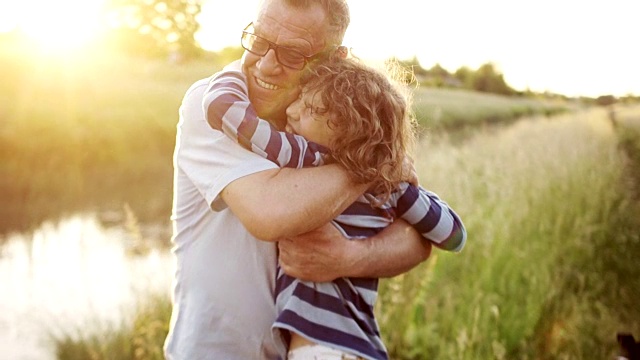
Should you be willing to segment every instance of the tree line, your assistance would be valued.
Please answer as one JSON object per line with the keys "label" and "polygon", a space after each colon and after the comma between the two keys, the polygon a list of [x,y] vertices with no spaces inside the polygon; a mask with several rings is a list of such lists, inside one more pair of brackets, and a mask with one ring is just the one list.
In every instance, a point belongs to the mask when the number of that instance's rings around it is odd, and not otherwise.
{"label": "tree line", "polygon": [[408,82],[416,82],[421,86],[453,88],[462,88],[481,92],[492,93],[509,96],[520,95],[525,95],[525,93],[517,91],[510,87],[506,82],[502,73],[500,73],[492,63],[488,63],[481,65],[478,69],[474,70],[465,66],[460,68],[453,73],[451,73],[438,64],[428,69],[422,67],[416,57],[408,60],[392,59],[393,61],[397,61],[401,66],[407,70],[404,80]]}

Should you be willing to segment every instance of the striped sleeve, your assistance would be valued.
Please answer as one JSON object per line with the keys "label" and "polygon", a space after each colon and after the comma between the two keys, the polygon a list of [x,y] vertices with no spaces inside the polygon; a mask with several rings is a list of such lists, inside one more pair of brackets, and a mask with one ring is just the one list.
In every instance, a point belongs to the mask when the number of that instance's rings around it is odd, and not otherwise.
{"label": "striped sleeve", "polygon": [[393,194],[392,201],[396,201],[396,216],[401,217],[411,224],[424,238],[431,242],[436,246],[444,250],[458,252],[462,250],[466,242],[467,234],[464,225],[458,215],[443,201],[434,193],[423,188],[404,183],[402,183],[399,191]]}
{"label": "striped sleeve", "polygon": [[203,98],[203,104],[206,120],[213,129],[220,130],[228,137],[247,149],[275,163],[281,167],[299,168],[323,165],[327,149],[318,144],[307,141],[304,137],[279,131],[272,126],[269,122],[258,117],[248,98],[248,91],[244,74],[238,71],[229,70],[220,72],[212,77]]}

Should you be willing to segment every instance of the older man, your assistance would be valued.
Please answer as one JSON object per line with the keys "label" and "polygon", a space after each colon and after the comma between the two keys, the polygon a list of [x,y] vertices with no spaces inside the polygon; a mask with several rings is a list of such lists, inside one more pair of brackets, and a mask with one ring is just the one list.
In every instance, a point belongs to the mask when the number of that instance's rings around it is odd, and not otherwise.
{"label": "older man", "polygon": [[[335,165],[303,169],[279,169],[271,162],[243,149],[221,133],[210,128],[204,116],[202,101],[208,78],[195,83],[186,93],[181,108],[174,159],[175,177],[173,220],[174,226],[174,252],[177,260],[171,327],[165,346],[167,359],[277,359],[270,328],[275,318],[274,291],[277,251],[273,241],[278,240],[281,266],[290,275],[313,281],[324,281],[343,276],[360,277],[379,277],[392,276],[408,270],[428,257],[431,249],[409,225],[403,222],[396,223],[380,234],[366,241],[347,241],[327,223],[340,213],[366,189],[363,185],[356,186],[349,181],[344,170]],[[243,71],[247,77],[250,99],[259,116],[270,120],[276,127],[286,123],[285,109],[298,95],[298,80],[305,65],[315,57],[324,56],[341,43],[349,21],[348,7],[345,0],[263,0],[251,27],[252,38],[243,38]]]}

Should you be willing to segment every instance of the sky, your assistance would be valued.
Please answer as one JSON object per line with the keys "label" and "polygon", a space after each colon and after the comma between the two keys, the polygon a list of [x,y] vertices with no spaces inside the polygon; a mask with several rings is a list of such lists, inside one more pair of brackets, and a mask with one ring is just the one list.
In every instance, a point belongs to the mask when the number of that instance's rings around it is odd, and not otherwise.
{"label": "sky", "polygon": [[[429,68],[437,63],[452,72],[464,65],[476,70],[480,65],[491,62],[503,73],[507,84],[518,90],[548,91],[571,96],[597,96],[607,94],[622,96],[632,93],[640,96],[640,22],[637,17],[640,12],[640,4],[633,0],[544,0],[528,1],[506,0],[395,0],[391,1],[361,0],[349,0],[351,23],[344,42],[360,57],[377,61],[394,56],[405,60],[416,56],[423,68]],[[244,0],[224,1],[210,0],[205,3],[200,19],[202,30],[198,38],[203,46],[213,50],[238,43],[240,30],[253,19],[254,12],[238,11],[257,8],[258,0]]]}
{"label": "sky", "polygon": [[[429,68],[437,63],[452,73],[463,65],[475,69],[490,61],[503,74],[507,83],[517,90],[549,91],[570,96],[640,95],[640,23],[637,19],[640,7],[635,0],[438,0],[348,0],[351,11],[351,23],[344,42],[359,57],[373,61],[381,61],[392,56],[402,59],[417,57],[422,67]],[[0,0],[0,32],[19,26],[52,49],[60,51],[91,40],[99,31],[97,27],[102,0]],[[215,51],[228,46],[239,46],[240,31],[253,19],[258,0],[205,0],[199,19],[202,27],[196,38],[204,48]]]}

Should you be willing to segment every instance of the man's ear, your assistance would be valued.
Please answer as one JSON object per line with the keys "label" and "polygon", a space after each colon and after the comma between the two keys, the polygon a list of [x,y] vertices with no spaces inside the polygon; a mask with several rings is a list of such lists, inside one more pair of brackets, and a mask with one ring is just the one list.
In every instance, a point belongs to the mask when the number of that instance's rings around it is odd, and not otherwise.
{"label": "man's ear", "polygon": [[349,50],[346,46],[340,45],[342,46],[338,46],[336,50],[336,54],[338,55],[338,58],[345,59],[346,59],[349,54]]}

